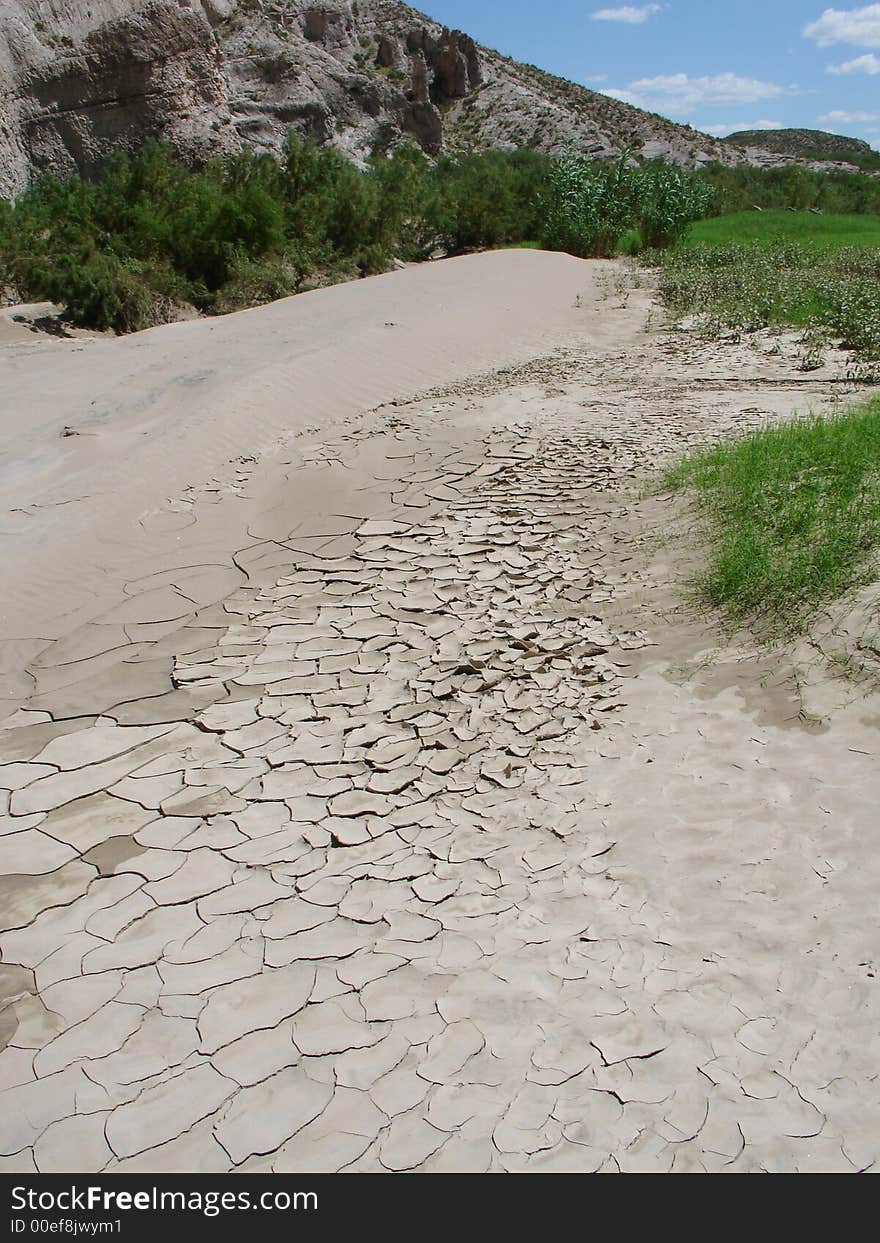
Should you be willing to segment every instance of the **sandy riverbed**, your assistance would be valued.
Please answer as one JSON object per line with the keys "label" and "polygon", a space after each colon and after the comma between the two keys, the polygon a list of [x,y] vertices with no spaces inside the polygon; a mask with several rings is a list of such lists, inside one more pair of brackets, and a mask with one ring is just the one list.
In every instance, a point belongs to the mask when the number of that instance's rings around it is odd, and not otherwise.
{"label": "sandy riverbed", "polygon": [[796,669],[729,639],[682,606],[676,587],[691,551],[660,539],[682,522],[679,504],[640,496],[634,483],[663,458],[741,428],[835,402],[843,390],[832,366],[805,376],[787,342],[781,352],[660,331],[649,289],[622,290],[616,267],[527,251],[475,256],[324,291],[224,319],[176,325],[125,339],[46,340],[13,325],[0,337],[3,685],[6,718],[0,733],[0,950],[0,1169],[865,1170],[880,1160],[875,905],[880,869],[874,836],[880,699],[866,689],[822,720],[807,719]]}

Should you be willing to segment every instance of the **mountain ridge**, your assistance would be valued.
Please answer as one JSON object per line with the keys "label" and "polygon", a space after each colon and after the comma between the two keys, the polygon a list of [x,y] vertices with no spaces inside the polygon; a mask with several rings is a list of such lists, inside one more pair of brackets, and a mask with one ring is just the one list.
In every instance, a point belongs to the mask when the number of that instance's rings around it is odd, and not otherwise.
{"label": "mountain ridge", "polygon": [[694,167],[714,159],[736,164],[742,157],[718,140],[502,55],[396,0],[76,0],[6,0],[0,26],[0,195],[16,195],[36,172],[93,172],[114,148],[138,146],[148,136],[167,138],[184,157],[197,161],[249,145],[277,153],[289,128],[338,147],[362,164],[373,152],[407,142],[420,144],[430,155],[496,146],[558,151],[570,146],[598,158],[633,153]]}
{"label": "mountain ridge", "polygon": [[[800,155],[774,149],[772,132],[756,135],[746,131],[723,141],[508,57],[396,0],[5,0],[0,17],[0,197],[15,197],[36,173],[94,173],[114,150],[136,148],[148,137],[166,138],[186,160],[196,163],[249,146],[277,155],[289,129],[338,148],[362,165],[373,153],[414,142],[431,155],[484,149],[525,147],[552,153],[572,148],[594,158],[659,158],[691,169],[713,161],[766,167],[800,161]],[[827,161],[812,159],[811,167],[856,168],[830,148]]]}
{"label": "mountain ridge", "polygon": [[832,157],[849,153],[873,154],[873,149],[867,141],[826,131],[802,128],[783,128],[771,130],[742,130],[726,136],[723,141],[731,146],[761,146],[764,150],[795,156],[816,152]]}

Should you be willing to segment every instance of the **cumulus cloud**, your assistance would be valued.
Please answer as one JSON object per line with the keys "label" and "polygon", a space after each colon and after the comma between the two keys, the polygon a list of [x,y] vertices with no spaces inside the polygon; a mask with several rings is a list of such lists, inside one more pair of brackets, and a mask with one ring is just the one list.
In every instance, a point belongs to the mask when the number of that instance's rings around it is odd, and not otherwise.
{"label": "cumulus cloud", "polygon": [[814,40],[819,47],[828,47],[837,44],[848,44],[861,47],[880,48],[880,2],[850,10],[826,9],[819,19],[807,25],[803,31],[804,37]]}
{"label": "cumulus cloud", "polygon": [[718,138],[722,138],[734,133],[744,131],[770,131],[784,129],[784,123],[774,120],[763,119],[752,122],[718,123],[704,125],[699,123],[694,128]]}
{"label": "cumulus cloud", "polygon": [[795,88],[728,73],[709,76],[695,77],[680,73],[635,80],[623,89],[607,90],[607,94],[622,101],[650,111],[687,115],[697,108],[709,106],[746,105],[795,93]]}
{"label": "cumulus cloud", "polygon": [[873,75],[880,75],[880,57],[873,53],[867,53],[849,61],[836,65],[829,66],[826,72],[838,75],[848,75],[862,73]]}
{"label": "cumulus cloud", "polygon": [[633,25],[642,24],[663,10],[663,5],[655,3],[651,3],[643,6],[628,6],[600,9],[592,13],[592,19],[598,21],[614,22]]}

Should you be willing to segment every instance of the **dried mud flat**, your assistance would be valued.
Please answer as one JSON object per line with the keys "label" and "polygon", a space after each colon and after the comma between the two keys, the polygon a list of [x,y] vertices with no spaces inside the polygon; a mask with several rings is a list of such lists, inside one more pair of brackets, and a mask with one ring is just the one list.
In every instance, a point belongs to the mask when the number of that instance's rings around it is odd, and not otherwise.
{"label": "dried mud flat", "polygon": [[[674,587],[691,552],[663,537],[681,520],[679,507],[636,486],[659,460],[742,427],[832,404],[847,390],[830,369],[804,376],[789,342],[778,352],[649,330],[650,294],[609,295],[609,267],[523,252],[440,265],[230,318],[217,329],[275,369],[241,419],[219,362],[190,366],[213,391],[173,423],[156,415],[158,353],[218,348],[201,324],[121,342],[9,342],[0,361],[16,394],[34,393],[35,425],[50,429],[13,463],[5,540],[18,558],[6,581],[5,718],[1,726],[0,1168],[48,1171],[402,1171],[869,1170],[880,1160],[876,819],[879,698],[855,683],[825,720],[805,712],[802,670],[728,640],[682,605]],[[83,374],[105,359],[115,387],[95,385],[98,409],[127,384],[121,427],[85,419],[60,462],[54,433],[74,419]],[[376,328],[339,327],[330,353],[323,317],[347,302]],[[279,359],[277,327],[287,315],[296,347]],[[45,421],[38,393],[48,370],[56,397]],[[830,671],[812,670],[812,689],[836,684]],[[458,295],[464,322],[443,326]]]}

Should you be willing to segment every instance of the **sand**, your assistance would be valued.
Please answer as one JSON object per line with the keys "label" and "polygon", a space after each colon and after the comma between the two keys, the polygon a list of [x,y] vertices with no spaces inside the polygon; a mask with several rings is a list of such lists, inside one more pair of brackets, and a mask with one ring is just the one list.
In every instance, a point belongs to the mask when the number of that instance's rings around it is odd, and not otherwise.
{"label": "sand", "polygon": [[866,1170],[880,1161],[875,908],[878,695],[851,687],[820,720],[806,710],[797,656],[764,654],[684,607],[676,587],[696,554],[686,540],[658,540],[683,526],[681,503],[641,496],[637,484],[661,459],[739,429],[851,398],[835,367],[799,373],[794,344],[707,343],[659,328],[649,289],[626,290],[618,266],[512,251],[420,267],[217,320],[185,323],[122,339],[43,339],[16,325],[0,339],[4,721],[0,722],[0,1157],[0,1168],[27,1170]]}

